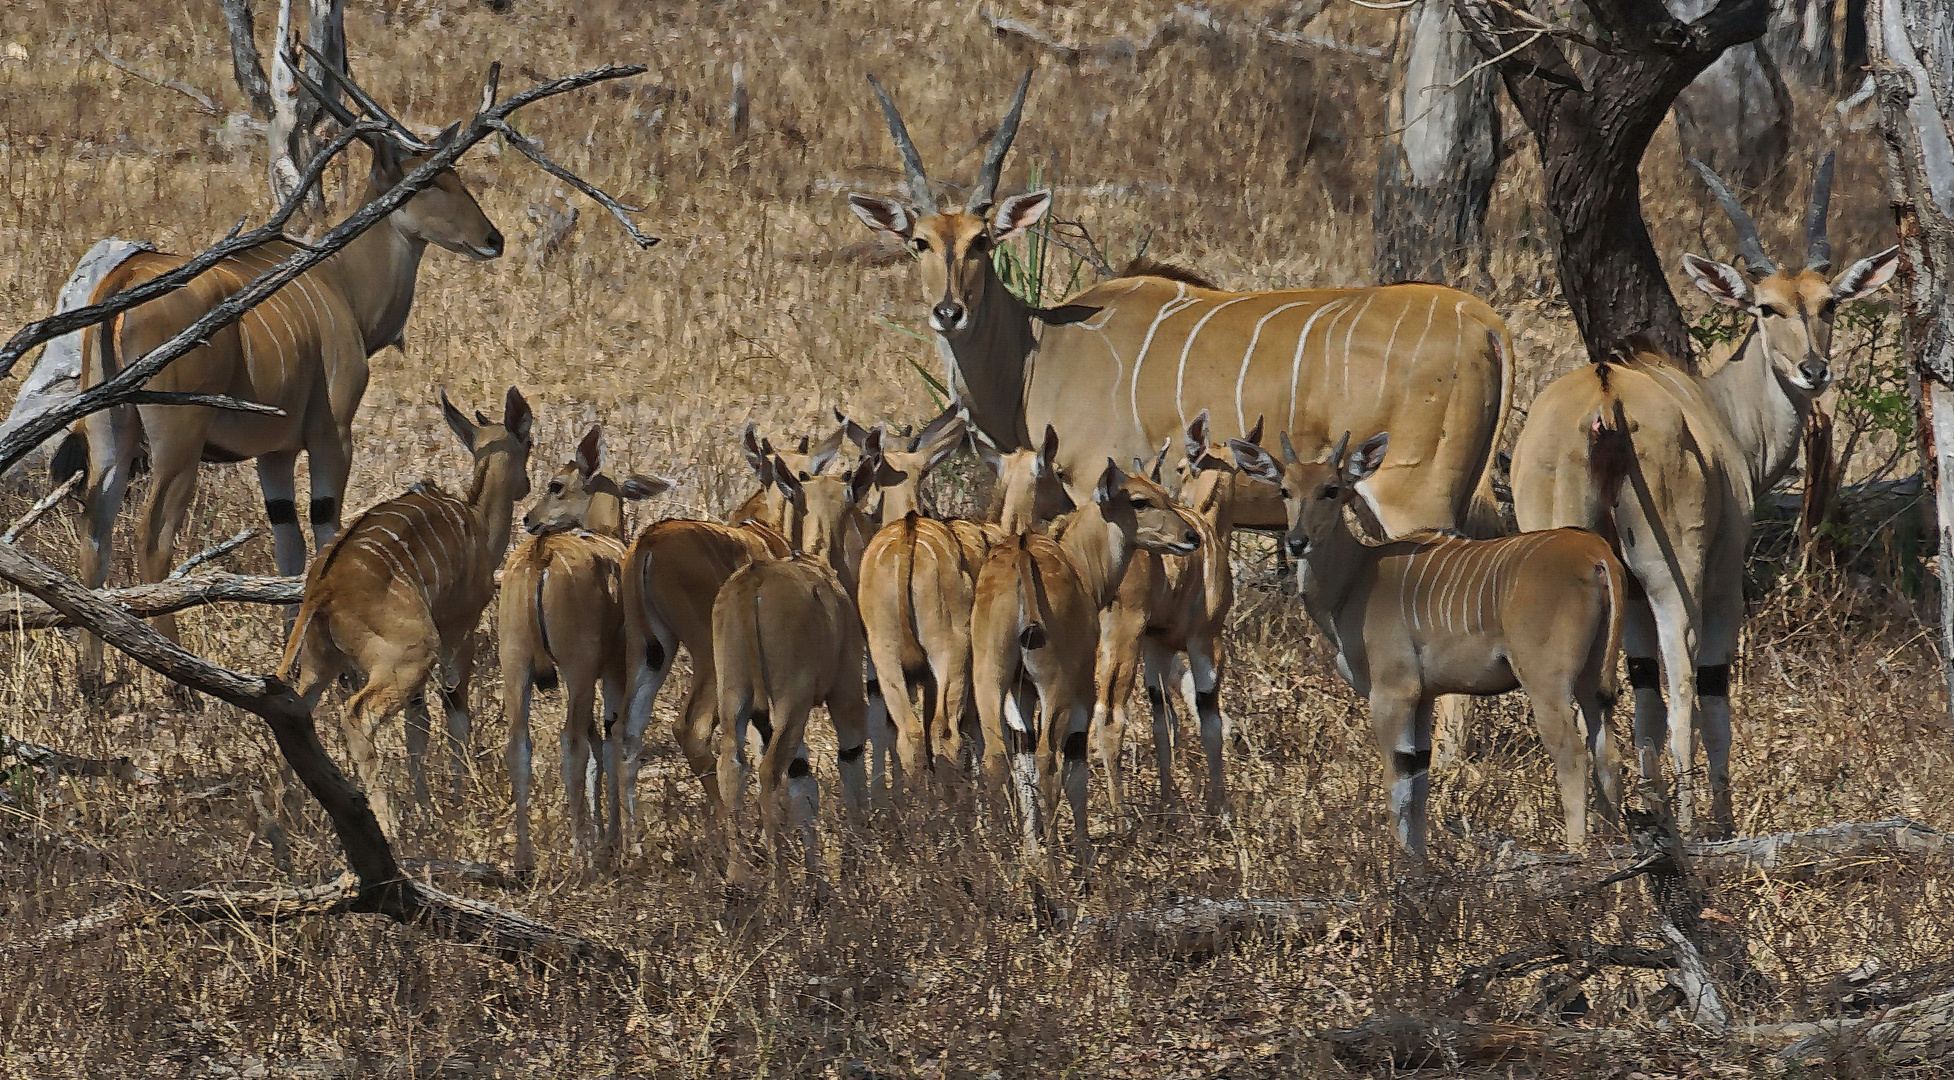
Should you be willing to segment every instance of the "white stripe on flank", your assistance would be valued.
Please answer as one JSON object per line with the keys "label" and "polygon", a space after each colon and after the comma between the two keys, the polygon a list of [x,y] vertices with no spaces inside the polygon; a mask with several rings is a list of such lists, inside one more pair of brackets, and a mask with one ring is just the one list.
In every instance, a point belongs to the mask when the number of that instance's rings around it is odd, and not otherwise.
{"label": "white stripe on flank", "polygon": [[1180,355],[1176,380],[1176,408],[1180,425],[1183,430],[1188,426],[1188,417],[1183,406],[1183,394],[1185,370],[1189,355],[1196,339],[1206,323],[1225,309],[1237,303],[1256,298],[1256,294],[1246,294],[1234,299],[1218,304],[1212,310],[1201,317],[1189,332]]}
{"label": "white stripe on flank", "polygon": [[[1389,378],[1389,368],[1398,331],[1408,312],[1409,305],[1401,306],[1399,317],[1394,322],[1383,353],[1384,363],[1381,375],[1377,382],[1376,402],[1381,403],[1383,389]],[[1437,300],[1434,296],[1433,305]]]}
{"label": "white stripe on flank", "polygon": [[1290,406],[1283,430],[1292,432],[1296,402],[1296,394],[1300,365],[1312,326],[1324,315],[1348,305],[1350,298],[1340,298],[1324,305],[1313,312],[1300,330],[1295,351],[1292,360],[1292,369],[1289,390]]}
{"label": "white stripe on flank", "polygon": [[[1409,351],[1411,358],[1415,362],[1430,331],[1434,317],[1438,295],[1434,294],[1428,307],[1427,319],[1416,342]],[[1388,379],[1389,358],[1387,354],[1386,365],[1386,373],[1387,379],[1379,382],[1379,402]]]}
{"label": "white stripe on flank", "polygon": [[1146,430],[1138,410],[1138,381],[1144,361],[1159,326],[1169,317],[1200,301],[1186,297],[1187,287],[1185,283],[1176,283],[1176,296],[1162,304],[1144,336],[1129,379],[1129,403],[1134,425],[1144,435]]}
{"label": "white stripe on flank", "polygon": [[1237,429],[1245,438],[1249,429],[1246,422],[1242,399],[1246,376],[1250,368],[1257,343],[1265,325],[1278,314],[1296,307],[1305,306],[1309,301],[1296,301],[1276,307],[1257,321],[1246,349],[1242,357],[1235,389],[1235,400],[1237,411]]}
{"label": "white stripe on flank", "polygon": [[1376,297],[1376,291],[1372,290],[1366,297],[1363,307],[1358,310],[1347,328],[1343,356],[1343,396],[1347,400],[1349,392],[1349,371],[1351,344],[1354,333]]}

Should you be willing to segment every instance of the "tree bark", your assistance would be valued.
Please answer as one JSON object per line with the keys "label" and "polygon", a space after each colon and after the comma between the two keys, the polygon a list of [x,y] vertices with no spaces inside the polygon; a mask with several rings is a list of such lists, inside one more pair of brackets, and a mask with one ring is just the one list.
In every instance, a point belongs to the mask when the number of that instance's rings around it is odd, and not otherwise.
{"label": "tree bark", "polygon": [[[149,618],[211,603],[230,602],[278,605],[300,603],[305,579],[249,576],[226,573],[209,573],[175,580],[102,591],[98,595],[135,616]],[[0,633],[21,630],[45,630],[80,625],[67,615],[32,597],[11,596],[0,597]]]}
{"label": "tree bark", "polygon": [[1918,392],[1916,405],[1923,471],[1935,492],[1939,532],[1938,571],[1941,595],[1941,652],[1949,695],[1950,726],[1954,726],[1954,308],[1949,305],[1949,277],[1954,274],[1954,89],[1954,14],[1942,0],[1872,0],[1868,8],[1868,44],[1877,87],[1881,130],[1886,149],[1888,185],[1902,251],[1899,273],[1903,329]]}
{"label": "tree bark", "polygon": [[1496,76],[1490,67],[1472,71],[1482,59],[1449,0],[1421,0],[1402,19],[1396,52],[1396,91],[1393,95],[1388,137],[1381,151],[1373,216],[1377,279],[1381,285],[1418,279],[1487,291],[1485,216],[1501,158]]}
{"label": "tree bark", "polygon": [[1637,337],[1643,337],[1693,368],[1693,351],[1681,310],[1671,291],[1640,211],[1639,165],[1647,144],[1682,91],[1731,46],[1756,39],[1766,28],[1769,0],[1723,0],[1694,22],[1680,22],[1656,0],[1587,0],[1599,40],[1584,71],[1577,71],[1560,41],[1576,34],[1563,28],[1569,20],[1527,21],[1522,8],[1490,0],[1452,0],[1483,54],[1496,64],[1510,96],[1534,136],[1543,169],[1545,207],[1551,223],[1561,287],[1592,359],[1599,361]]}
{"label": "tree bark", "polygon": [[1807,86],[1836,90],[1839,80],[1838,60],[1834,34],[1834,0],[1777,0],[1762,49],[1783,73]]}

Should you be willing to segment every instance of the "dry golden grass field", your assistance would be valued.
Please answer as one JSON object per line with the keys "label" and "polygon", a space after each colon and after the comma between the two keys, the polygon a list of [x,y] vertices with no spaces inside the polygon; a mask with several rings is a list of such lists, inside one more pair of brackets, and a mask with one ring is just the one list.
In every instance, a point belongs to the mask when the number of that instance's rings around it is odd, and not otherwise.
{"label": "dry golden grass field", "polygon": [[[161,784],[0,772],[0,1076],[428,1076],[1239,1077],[1364,1074],[1332,1057],[1319,1036],[1381,1012],[1491,1021],[1517,1017],[1552,972],[1458,995],[1463,968],[1556,936],[1651,945],[1648,891],[1632,881],[1577,900],[1531,901],[1484,874],[1491,837],[1551,852],[1561,839],[1550,767],[1517,696],[1495,707],[1484,751],[1435,777],[1430,870],[1413,877],[1389,838],[1369,722],[1294,601],[1277,590],[1266,540],[1242,538],[1225,705],[1242,737],[1229,751],[1234,823],[1154,804],[1145,745],[1133,747],[1139,816],[1115,822],[1094,790],[1099,861],[1083,894],[1066,883],[1059,902],[1087,917],[1193,897],[1365,897],[1377,902],[1329,936],[1248,936],[1211,955],[1178,957],[1065,932],[1043,920],[1009,827],[931,828],[902,806],[843,831],[822,721],[813,731],[826,845],[844,871],[825,905],[797,874],[753,901],[730,905],[697,785],[681,775],[668,727],[685,668],[660,700],[641,797],[653,826],[643,854],[592,877],[570,862],[554,756],[561,697],[541,695],[536,739],[539,875],[519,893],[451,886],[623,949],[636,980],[518,965],[366,914],[265,925],[147,920],[69,948],[21,950],[37,933],[108,902],[212,884],[320,883],[343,868],[326,820],[308,803],[270,843],[277,752],[263,723],[229,707],[175,708],[157,678],[122,660],[106,706],[75,692],[76,639],[60,632],[0,634],[0,731],[82,755],[130,758]],[[424,477],[460,484],[467,461],[438,419],[435,387],[472,409],[518,383],[538,410],[538,477],[592,419],[605,423],[612,464],[676,477],[677,489],[636,516],[720,516],[750,487],[734,441],[749,417],[777,438],[821,428],[836,404],[858,418],[918,422],[935,411],[916,365],[938,367],[911,268],[871,265],[840,250],[870,240],[842,196],[896,187],[898,164],[863,78],[876,72],[900,102],[933,175],[967,181],[1026,55],[991,35],[967,3],[864,0],[450,3],[384,0],[347,5],[352,65],[367,89],[414,123],[441,124],[472,109],[486,64],[501,59],[507,88],[613,61],[648,64],[648,76],[544,103],[517,118],[562,162],[633,204],[662,245],[640,253],[600,210],[485,142],[460,170],[511,243],[495,263],[428,254],[404,350],[376,355],[347,506],[362,507]],[[1057,217],[1082,221],[1118,263],[1142,248],[1243,288],[1363,283],[1371,276],[1370,194],[1386,115],[1387,72],[1360,55],[1241,42],[1171,44],[1141,64],[1041,65],[1003,187],[1054,184]],[[111,234],[193,251],[265,207],[262,141],[230,153],[188,98],[116,71],[98,49],[241,110],[217,2],[88,5],[10,0],[0,7],[0,329],[38,317],[88,245]],[[1760,560],[1735,688],[1737,830],[1748,835],[1902,816],[1954,827],[1950,732],[1916,551],[1866,536],[1852,571],[1803,577]],[[1820,1018],[1811,998],[1834,975],[1871,959],[1892,973],[1954,963],[1946,859],[1874,861],[1809,881],[1758,878],[1720,883],[1713,902],[1761,978],[1733,995],[1739,1025]],[[1780,1074],[1771,1043],[1709,1038],[1651,1009],[1660,974],[1612,967],[1588,980],[1586,1026],[1638,1033],[1608,1054],[1515,1058],[1496,1075],[1729,1076]],[[1491,207],[1493,302],[1513,325],[1521,364],[1516,405],[1584,357],[1545,250],[1533,149],[1515,137]],[[408,822],[400,854],[508,863],[513,846],[499,674],[490,648],[474,689],[473,792]],[[1875,138],[1801,89],[1797,168],[1840,146],[1832,235],[1843,263],[1892,243]],[[1732,239],[1664,129],[1644,162],[1645,210],[1666,265],[1687,249],[1728,258]],[[184,615],[184,645],[241,671],[271,672],[283,641],[275,609],[222,605]],[[254,472],[206,466],[182,554],[263,521]],[[1144,28],[1173,5],[1010,1],[1007,10],[1071,38]],[[1893,358],[1888,338],[1842,329],[1835,352],[1845,383],[1870,387]],[[1389,47],[1392,15],[1340,5],[1310,28],[1347,44]],[[533,208],[571,205],[583,218],[556,253],[532,259]],[[72,569],[76,519],[65,509],[28,535],[29,550]],[[1803,180],[1784,201],[1755,208],[1773,249],[1794,250]],[[1879,1057],[1847,1050],[1790,1067],[1795,1075],[1878,1075]],[[725,119],[733,64],[750,84],[752,129],[736,141]],[[44,480],[0,493],[0,522],[20,516]],[[263,539],[230,560],[242,572],[273,572]],[[113,582],[134,581],[126,511]],[[339,755],[338,699],[327,699],[320,732]],[[381,740],[405,789],[399,725]],[[364,150],[328,186],[365,176]]]}

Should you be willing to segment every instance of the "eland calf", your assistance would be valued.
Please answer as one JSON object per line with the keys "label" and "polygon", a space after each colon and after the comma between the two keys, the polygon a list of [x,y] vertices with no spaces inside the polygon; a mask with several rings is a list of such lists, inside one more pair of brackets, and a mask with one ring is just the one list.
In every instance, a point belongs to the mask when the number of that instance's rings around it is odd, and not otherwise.
{"label": "eland calf", "polygon": [[[514,798],[517,869],[533,869],[529,807],[532,752],[530,721],[532,691],[563,687],[567,717],[561,734],[562,776],[567,792],[572,850],[588,859],[594,851],[592,810],[598,791],[586,789],[594,748],[604,747],[608,729],[623,705],[627,676],[619,576],[624,559],[623,501],[653,498],[673,486],[669,480],[633,475],[620,483],[602,472],[602,428],[593,424],[522,521],[528,536],[510,553],[502,572],[498,626],[505,709],[509,723],[507,758]],[[604,724],[596,723],[593,700],[600,680],[605,704]]]}
{"label": "eland calf", "polygon": [[1587,830],[1587,776],[1592,770],[1606,814],[1612,819],[1620,807],[1620,769],[1608,740],[1607,723],[1616,693],[1615,660],[1620,648],[1625,572],[1604,538],[1581,529],[1556,529],[1482,541],[1429,531],[1382,543],[1369,543],[1345,519],[1345,512],[1383,462],[1390,435],[1380,432],[1346,454],[1347,432],[1326,461],[1300,461],[1284,433],[1282,464],[1252,442],[1230,441],[1242,471],[1281,490],[1290,523],[1285,545],[1298,560],[1301,591],[1309,616],[1336,647],[1338,671],[1371,708],[1396,835],[1411,853],[1424,855],[1434,699],[1441,694],[1491,695],[1524,688],[1556,770],[1569,848],[1583,847]]}
{"label": "eland calf", "polygon": [[[1100,613],[1112,603],[1135,551],[1188,554],[1200,547],[1201,534],[1186,520],[1163,489],[1143,476],[1126,474],[1109,460],[1092,490],[1092,502],[1054,523],[1052,535],[1020,533],[994,545],[978,573],[971,622],[973,681],[985,745],[983,755],[985,778],[992,791],[1005,791],[1005,763],[1010,757],[1028,843],[1034,843],[1055,824],[1060,776],[1073,814],[1073,837],[1082,865],[1090,860],[1086,817],[1088,737],[1093,710]],[[1037,720],[1026,715],[1034,692],[1038,701]],[[1040,825],[1040,806],[1051,808],[1052,820]]]}
{"label": "eland calf", "polygon": [[424,759],[430,726],[424,696],[430,675],[438,675],[453,758],[453,782],[458,792],[464,779],[470,722],[466,706],[476,627],[495,592],[495,572],[509,543],[515,502],[527,496],[532,412],[519,390],[510,387],[500,424],[478,413],[473,423],[449,402],[444,390],[439,398],[445,421],[474,459],[473,480],[460,498],[426,482],[366,510],[313,561],[278,676],[289,681],[295,668],[302,673],[295,688],[310,708],[342,672],[364,672],[369,681],[348,703],[342,728],[360,780],[384,826],[395,825],[372,739],[379,725],[407,706],[409,765],[418,802],[427,803]]}

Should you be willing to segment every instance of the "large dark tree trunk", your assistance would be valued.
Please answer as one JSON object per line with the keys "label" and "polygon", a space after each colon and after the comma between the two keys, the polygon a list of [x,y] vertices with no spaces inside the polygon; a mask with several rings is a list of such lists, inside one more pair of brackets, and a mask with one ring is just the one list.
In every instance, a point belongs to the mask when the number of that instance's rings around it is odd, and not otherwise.
{"label": "large dark tree trunk", "polygon": [[1483,54],[1495,61],[1511,97],[1534,137],[1543,167],[1545,204],[1551,222],[1562,289],[1591,356],[1598,360],[1640,335],[1685,362],[1693,355],[1685,323],[1641,215],[1638,171],[1646,145],[1680,93],[1731,46],[1758,38],[1766,28],[1769,0],[1722,0],[1702,18],[1687,24],[1676,19],[1656,0],[1588,0],[1585,6],[1594,20],[1593,56],[1578,73],[1561,43],[1570,20],[1547,19],[1551,31],[1521,19],[1510,5],[1482,0],[1452,0]]}
{"label": "large dark tree trunk", "polygon": [[1402,19],[1396,51],[1397,89],[1393,96],[1389,137],[1381,150],[1373,215],[1377,279],[1382,285],[1411,280],[1439,282],[1485,291],[1490,282],[1486,270],[1485,215],[1501,158],[1496,74],[1489,68],[1471,71],[1482,59],[1448,0],[1421,0]]}
{"label": "large dark tree trunk", "polygon": [[1950,307],[1950,279],[1954,277],[1954,46],[1954,11],[1942,0],[1872,0],[1868,5],[1868,45],[1878,89],[1880,124],[1886,146],[1888,186],[1902,250],[1899,273],[1906,344],[1920,394],[1917,404],[1923,470],[1935,489],[1940,532],[1938,561],[1942,614],[1942,656],[1954,713],[1954,307]]}

